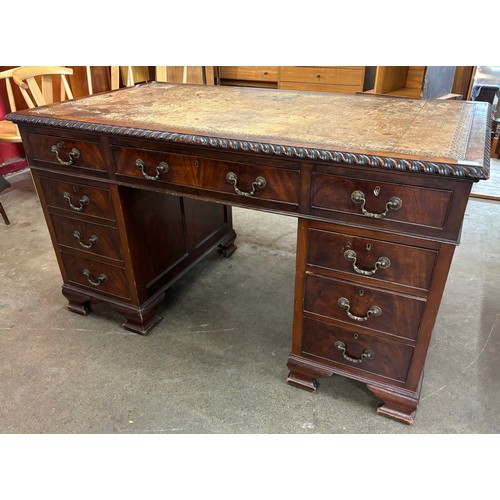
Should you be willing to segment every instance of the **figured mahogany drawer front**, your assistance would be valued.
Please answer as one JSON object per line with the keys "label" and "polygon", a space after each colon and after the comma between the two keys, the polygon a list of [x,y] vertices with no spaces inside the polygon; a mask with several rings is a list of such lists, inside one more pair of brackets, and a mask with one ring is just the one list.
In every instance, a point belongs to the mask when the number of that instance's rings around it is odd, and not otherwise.
{"label": "figured mahogany drawer front", "polygon": [[45,135],[28,133],[28,139],[31,151],[30,163],[46,162],[66,168],[71,170],[80,168],[98,170],[106,170],[105,160],[99,143],[75,139],[62,138],[55,135]]}
{"label": "figured mahogany drawer front", "polygon": [[87,222],[74,218],[53,214],[52,213],[51,217],[59,245],[68,247],[77,250],[107,257],[121,261],[122,257],[117,229],[107,226],[99,224]]}
{"label": "figured mahogany drawer front", "polygon": [[306,274],[304,310],[310,312],[344,322],[401,337],[414,340],[417,336],[421,315],[424,307],[425,301],[344,281],[311,274]]}
{"label": "figured mahogany drawer front", "polygon": [[95,261],[91,259],[83,258],[71,253],[61,252],[61,254],[69,281],[93,290],[97,293],[101,293],[115,296],[126,299],[130,299],[130,293],[124,269],[119,267]]}
{"label": "figured mahogany drawer front", "polygon": [[360,223],[383,227],[386,220],[397,225],[410,224],[423,229],[428,228],[441,230],[446,226],[448,212],[452,199],[453,192],[448,190],[372,181],[342,176],[337,176],[320,173],[314,173],[311,200],[312,208],[336,212],[336,217],[341,218],[341,214],[358,216]]}
{"label": "figured mahogany drawer front", "polygon": [[300,174],[298,170],[260,166],[247,165],[242,163],[225,162],[176,154],[122,147],[113,147],[113,154],[118,174],[140,178],[152,183],[181,185],[218,193],[231,194],[242,199],[252,198],[293,204],[298,205]]}
{"label": "figured mahogany drawer front", "polygon": [[343,365],[355,372],[366,372],[374,374],[400,382],[405,382],[413,353],[413,348],[406,344],[377,337],[369,334],[354,332],[349,329],[306,318],[304,318],[302,348],[304,354]]}
{"label": "figured mahogany drawer front", "polygon": [[83,184],[41,177],[40,181],[46,202],[49,207],[66,210],[72,214],[82,214],[114,220],[115,217],[110,192],[108,189],[103,189]]}
{"label": "figured mahogany drawer front", "polygon": [[354,276],[367,276],[377,280],[382,280],[422,289],[428,289],[437,255],[436,251],[405,245],[382,241],[371,238],[364,238],[316,229],[310,229],[307,263],[316,266],[348,273]]}

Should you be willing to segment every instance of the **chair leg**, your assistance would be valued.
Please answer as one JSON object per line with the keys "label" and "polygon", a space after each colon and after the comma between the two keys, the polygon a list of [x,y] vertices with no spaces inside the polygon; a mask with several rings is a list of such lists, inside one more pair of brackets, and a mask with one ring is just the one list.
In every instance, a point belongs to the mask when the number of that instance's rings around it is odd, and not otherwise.
{"label": "chair leg", "polygon": [[1,214],[6,225],[9,225],[10,223],[10,222],[4,209],[0,201],[0,214]]}

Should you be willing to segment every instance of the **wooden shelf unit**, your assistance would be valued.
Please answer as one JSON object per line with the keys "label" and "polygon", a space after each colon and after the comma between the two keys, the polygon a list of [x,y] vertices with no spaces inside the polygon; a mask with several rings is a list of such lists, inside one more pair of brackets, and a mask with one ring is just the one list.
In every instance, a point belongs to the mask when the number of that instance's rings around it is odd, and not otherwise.
{"label": "wooden shelf unit", "polygon": [[451,93],[454,81],[455,67],[451,66],[378,66],[376,69],[374,87],[364,92],[372,94],[411,98],[455,98],[458,97]]}

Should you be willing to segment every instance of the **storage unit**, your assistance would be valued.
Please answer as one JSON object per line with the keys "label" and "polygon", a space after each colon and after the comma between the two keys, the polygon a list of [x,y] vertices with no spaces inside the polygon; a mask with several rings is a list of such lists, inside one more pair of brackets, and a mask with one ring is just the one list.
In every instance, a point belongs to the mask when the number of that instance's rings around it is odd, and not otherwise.
{"label": "storage unit", "polygon": [[376,69],[375,81],[372,89],[366,89],[368,93],[410,98],[442,98],[447,95],[450,99],[458,96],[449,96],[453,86],[455,70],[455,66],[378,66]]}
{"label": "storage unit", "polygon": [[355,93],[363,91],[365,72],[365,66],[260,66],[223,66],[219,68],[221,83],[225,85],[231,85],[276,88],[290,90],[300,90],[345,93]]}

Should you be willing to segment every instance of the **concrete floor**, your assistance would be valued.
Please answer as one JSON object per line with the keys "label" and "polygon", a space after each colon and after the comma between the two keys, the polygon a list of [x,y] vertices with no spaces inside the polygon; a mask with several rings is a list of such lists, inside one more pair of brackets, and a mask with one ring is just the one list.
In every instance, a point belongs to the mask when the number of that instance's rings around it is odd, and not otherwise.
{"label": "concrete floor", "polygon": [[420,405],[413,427],[376,414],[378,400],[360,383],[339,377],[320,380],[320,389],[313,394],[286,385],[286,363],[291,344],[296,219],[239,209],[233,210],[238,249],[229,260],[213,254],[170,289],[161,312],[164,319],[146,338],[121,329],[121,317],[106,306],[97,306],[87,318],[67,311],[60,289],[61,279],[40,206],[28,172],[8,176],[13,186],[0,197],[12,223],[9,227],[0,220],[0,432],[5,434],[148,433],[372,434],[496,433],[500,431],[500,234],[500,203],[471,198],[467,209],[461,245],[456,252],[428,355]]}

